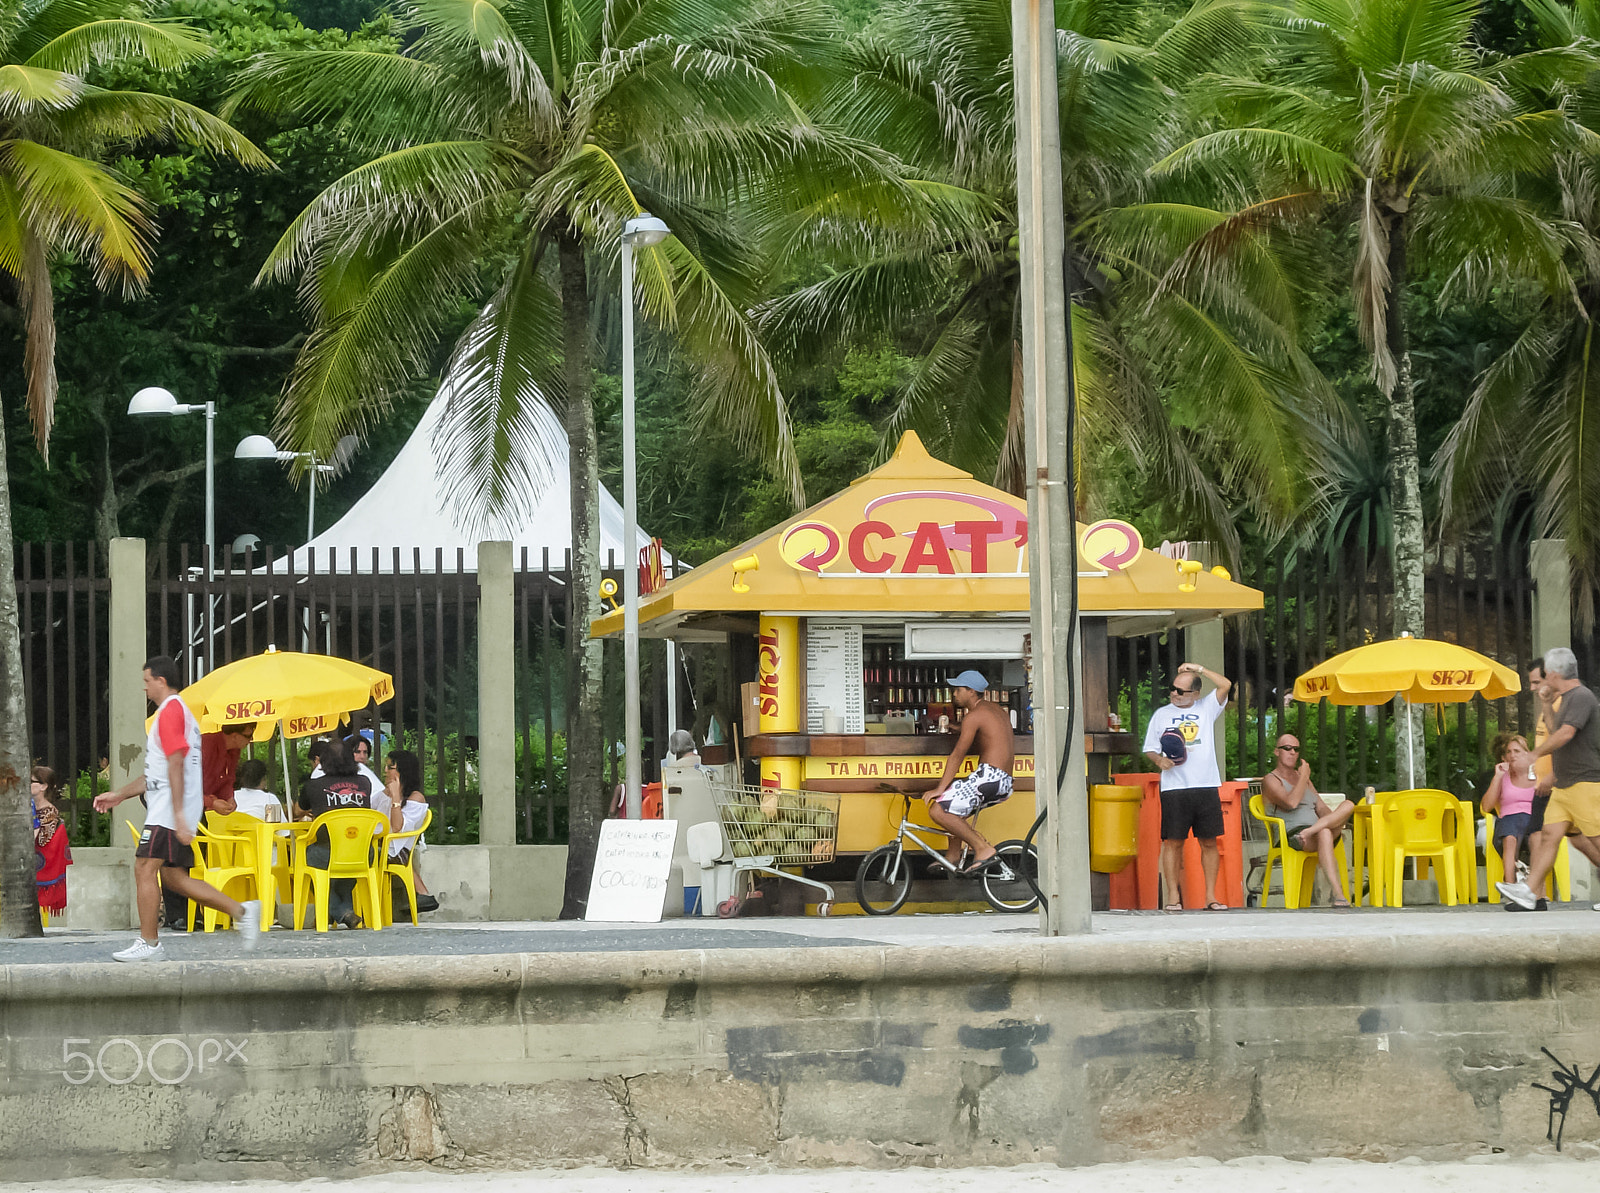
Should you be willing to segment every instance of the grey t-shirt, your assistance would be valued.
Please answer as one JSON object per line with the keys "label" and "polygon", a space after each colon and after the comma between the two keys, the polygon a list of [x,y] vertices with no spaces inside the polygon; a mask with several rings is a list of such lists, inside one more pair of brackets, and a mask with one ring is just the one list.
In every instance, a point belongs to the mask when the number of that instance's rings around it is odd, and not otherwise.
{"label": "grey t-shirt", "polygon": [[1580,684],[1564,694],[1561,701],[1558,726],[1573,725],[1577,732],[1571,741],[1551,753],[1554,787],[1563,788],[1576,784],[1600,782],[1600,701],[1589,687]]}

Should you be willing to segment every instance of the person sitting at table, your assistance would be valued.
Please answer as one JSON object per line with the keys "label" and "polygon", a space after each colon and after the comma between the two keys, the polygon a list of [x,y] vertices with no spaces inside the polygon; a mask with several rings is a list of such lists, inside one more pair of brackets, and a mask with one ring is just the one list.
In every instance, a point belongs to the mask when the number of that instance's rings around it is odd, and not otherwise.
{"label": "person sitting at table", "polygon": [[286,818],[282,804],[265,786],[269,766],[261,759],[246,759],[239,764],[235,781],[237,785],[233,797],[236,810],[268,822],[283,822]]}
{"label": "person sitting at table", "polygon": [[[417,754],[407,750],[390,750],[386,765],[386,793],[393,807],[401,810],[401,826],[396,832],[413,832],[421,827],[429,809],[422,783],[422,767]],[[428,892],[420,870],[420,854],[427,847],[423,837],[410,840],[392,841],[389,846],[390,857],[402,866],[415,850],[419,856],[411,865],[417,893],[418,913],[436,911],[439,905],[438,900]],[[406,896],[401,879],[392,878],[394,902],[398,905]]]}
{"label": "person sitting at table", "polygon": [[[371,784],[359,771],[352,753],[342,742],[330,741],[323,744],[321,755],[323,775],[306,780],[297,801],[298,819],[312,819],[331,810],[373,807]],[[329,919],[351,929],[361,927],[362,921],[354,911],[353,896],[356,879],[337,879],[330,882]],[[330,859],[330,848],[325,832],[319,831],[317,838],[305,847],[306,864],[318,868],[326,868]],[[402,819],[399,807],[394,807],[390,817],[391,828],[398,832]]]}
{"label": "person sitting at table", "polygon": [[1311,766],[1301,755],[1301,743],[1293,733],[1280,734],[1274,750],[1275,767],[1263,778],[1262,789],[1266,812],[1283,820],[1286,849],[1291,845],[1305,852],[1317,854],[1320,868],[1331,884],[1333,907],[1348,908],[1351,902],[1344,897],[1342,881],[1335,864],[1334,849],[1338,837],[1355,812],[1355,802],[1342,798],[1336,807],[1330,809],[1311,783]]}
{"label": "person sitting at table", "polygon": [[233,799],[236,773],[242,751],[253,739],[256,728],[255,722],[223,725],[217,732],[205,733],[201,736],[203,808],[205,812],[216,811],[223,816],[236,810]]}

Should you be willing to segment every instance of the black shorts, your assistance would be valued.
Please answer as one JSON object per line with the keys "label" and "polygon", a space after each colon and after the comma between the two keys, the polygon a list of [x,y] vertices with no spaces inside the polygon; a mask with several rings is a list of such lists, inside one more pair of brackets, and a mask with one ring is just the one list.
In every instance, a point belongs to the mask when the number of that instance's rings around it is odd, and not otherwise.
{"label": "black shorts", "polygon": [[171,866],[190,871],[196,864],[191,846],[181,842],[174,830],[161,825],[146,825],[142,832],[135,853],[135,857],[160,859],[164,866]]}
{"label": "black shorts", "polygon": [[1183,841],[1192,833],[1198,839],[1205,840],[1220,837],[1223,833],[1223,818],[1218,788],[1203,787],[1161,791],[1161,840]]}
{"label": "black shorts", "polygon": [[1527,827],[1527,834],[1531,836],[1543,829],[1545,812],[1550,799],[1550,793],[1535,796],[1532,801],[1530,817]]}

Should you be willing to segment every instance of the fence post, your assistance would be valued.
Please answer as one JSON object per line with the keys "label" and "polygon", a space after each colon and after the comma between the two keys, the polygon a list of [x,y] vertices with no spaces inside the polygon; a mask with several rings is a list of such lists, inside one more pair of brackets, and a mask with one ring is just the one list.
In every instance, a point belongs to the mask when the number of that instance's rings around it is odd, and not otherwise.
{"label": "fence post", "polygon": [[[142,538],[115,538],[109,543],[110,614],[107,678],[109,711],[108,732],[111,790],[116,790],[144,773],[146,700],[140,683],[143,664],[149,658],[146,601],[146,544]],[[115,847],[132,847],[133,839],[124,824],[142,825],[142,804],[128,799],[112,811],[111,844]]]}
{"label": "fence post", "polygon": [[[1534,585],[1532,619],[1532,644],[1534,655],[1539,658],[1551,647],[1571,647],[1571,582],[1570,563],[1564,539],[1537,539],[1530,543],[1530,572]],[[1595,677],[1584,677],[1592,682]]]}
{"label": "fence post", "polygon": [[479,777],[481,797],[480,844],[487,846],[512,846],[516,845],[515,668],[514,584],[511,542],[487,541],[478,545],[478,583],[479,587],[478,636],[479,689],[478,694]]}

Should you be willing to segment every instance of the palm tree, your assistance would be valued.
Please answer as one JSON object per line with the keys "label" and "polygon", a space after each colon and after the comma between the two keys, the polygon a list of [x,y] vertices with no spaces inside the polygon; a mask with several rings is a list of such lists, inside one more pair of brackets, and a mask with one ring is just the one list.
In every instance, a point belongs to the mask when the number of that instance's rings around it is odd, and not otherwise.
{"label": "palm tree", "polygon": [[835,152],[797,102],[804,55],[821,45],[830,28],[823,13],[802,0],[589,0],[554,6],[539,0],[409,0],[400,13],[410,46],[404,54],[312,52],[267,58],[246,69],[236,101],[260,108],[339,114],[346,130],[379,156],[331,185],[296,219],[262,269],[262,279],[300,278],[315,325],[282,403],[279,430],[298,448],[324,447],[381,419],[394,387],[427,370],[442,328],[465,303],[482,311],[456,343],[449,368],[454,391],[439,445],[463,510],[491,526],[534,496],[555,462],[540,430],[542,409],[563,407],[570,454],[572,549],[569,636],[569,870],[564,916],[581,915],[604,803],[600,725],[600,647],[585,630],[598,611],[598,483],[591,381],[594,364],[591,306],[613,286],[622,226],[646,209],[667,221],[675,237],[638,253],[638,291],[644,315],[670,330],[696,363],[702,417],[763,456],[798,502],[803,499],[778,377],[746,314],[762,279],[731,212],[777,190],[802,203],[822,195],[836,169],[877,170],[872,154],[846,145]]}
{"label": "palm tree", "polygon": [[1529,104],[1529,88],[1586,74],[1592,58],[1574,45],[1503,58],[1485,54],[1472,43],[1478,0],[1296,0],[1286,7],[1258,70],[1247,77],[1216,77],[1211,89],[1227,127],[1193,139],[1165,158],[1160,169],[1176,172],[1247,166],[1262,170],[1268,204],[1311,191],[1332,205],[1336,218],[1353,223],[1357,248],[1351,268],[1355,320],[1370,355],[1370,374],[1386,404],[1392,518],[1393,631],[1420,635],[1423,629],[1424,525],[1407,303],[1412,261],[1421,257],[1448,274],[1454,294],[1482,292],[1510,271],[1564,287],[1563,232],[1517,191],[1518,180],[1548,169],[1559,150],[1584,139],[1565,111]]}
{"label": "palm tree", "polygon": [[[109,90],[90,84],[85,75],[96,66],[139,62],[160,70],[176,68],[210,53],[202,37],[178,23],[145,19],[146,5],[128,0],[8,0],[0,6],[0,273],[4,316],[22,332],[28,409],[39,451],[47,458],[57,390],[51,264],[64,256],[87,262],[101,288],[136,295],[150,274],[154,224],[147,204],[100,161],[116,147],[143,138],[165,137],[257,167],[271,164],[249,141],[214,116],[170,97],[139,91]],[[8,497],[0,497],[0,841],[0,936],[36,935],[41,931],[36,903],[28,773],[31,766]],[[0,494],[9,494],[3,426],[0,421]]]}
{"label": "palm tree", "polygon": [[[1146,169],[1181,140],[1184,104],[1178,88],[1205,64],[1230,63],[1253,42],[1254,8],[1243,0],[1202,0],[1173,20],[1107,0],[1059,6],[1058,71],[1079,406],[1090,452],[1122,447],[1163,489],[1185,523],[1237,553],[1236,513],[1223,493],[1242,500],[1270,527],[1281,529],[1315,500],[1317,471],[1305,424],[1338,422],[1333,396],[1297,345],[1297,285],[1274,244],[1273,217],[1307,206],[1303,201],[1244,211],[1229,203],[1241,193],[1167,179],[1152,184]],[[798,219],[774,221],[784,247],[819,254],[831,269],[771,303],[764,316],[772,345],[792,355],[888,334],[920,344],[919,363],[888,430],[914,424],[936,450],[969,470],[993,469],[997,485],[1022,491],[1016,180],[1008,7],[988,0],[906,0],[843,50],[845,81],[833,88],[825,111],[861,136],[873,136],[903,161],[917,200],[889,213],[853,210],[848,190]]]}
{"label": "palm tree", "polygon": [[[1600,475],[1592,464],[1600,455],[1600,344],[1596,344],[1595,313],[1600,310],[1600,166],[1590,145],[1565,155],[1527,193],[1551,221],[1564,221],[1571,246],[1566,260],[1573,277],[1534,278],[1523,290],[1532,301],[1517,341],[1485,370],[1435,461],[1444,515],[1461,524],[1483,515],[1502,522],[1508,495],[1534,494],[1534,534],[1563,539],[1571,564],[1581,632],[1592,633],[1595,617],[1594,594],[1600,583]],[[1545,49],[1600,45],[1600,3],[1578,0],[1572,8],[1545,0],[1529,0]],[[1578,87],[1559,87],[1547,100],[1561,102],[1590,134],[1600,135],[1600,82],[1586,77]]]}

